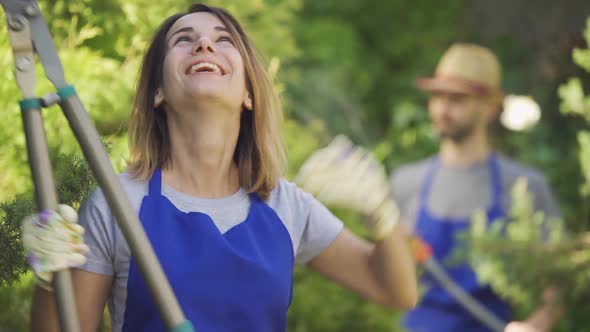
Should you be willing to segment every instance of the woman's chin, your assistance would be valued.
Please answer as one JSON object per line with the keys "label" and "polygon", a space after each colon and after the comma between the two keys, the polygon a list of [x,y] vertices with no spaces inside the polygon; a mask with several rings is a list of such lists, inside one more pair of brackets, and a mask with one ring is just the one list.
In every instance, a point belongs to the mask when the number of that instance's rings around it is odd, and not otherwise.
{"label": "woman's chin", "polygon": [[212,102],[221,102],[228,97],[224,91],[224,89],[209,86],[199,87],[200,88],[191,89],[187,95],[191,100],[198,103],[205,102],[209,103]]}
{"label": "woman's chin", "polygon": [[189,97],[190,99],[185,102],[195,108],[202,109],[214,110],[223,109],[241,109],[241,104],[239,100],[235,100],[222,91],[216,91],[211,89],[209,90],[201,90],[192,92]]}

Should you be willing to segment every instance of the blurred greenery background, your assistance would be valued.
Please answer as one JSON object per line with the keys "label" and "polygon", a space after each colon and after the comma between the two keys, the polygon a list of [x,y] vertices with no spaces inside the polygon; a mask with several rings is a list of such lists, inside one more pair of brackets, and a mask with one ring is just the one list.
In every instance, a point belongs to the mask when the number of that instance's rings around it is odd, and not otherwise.
{"label": "blurred greenery background", "polygon": [[[451,42],[459,40],[482,43],[498,53],[505,70],[503,85],[508,93],[532,95],[542,107],[542,121],[526,132],[511,132],[499,127],[496,145],[504,154],[544,170],[558,199],[573,245],[567,248],[549,248],[531,259],[516,259],[496,265],[498,275],[519,271],[513,280],[521,297],[504,294],[514,305],[521,318],[538,302],[540,284],[548,279],[559,280],[565,289],[566,313],[556,331],[589,331],[590,238],[587,234],[590,218],[590,135],[587,131],[590,118],[590,100],[583,91],[590,81],[590,53],[582,50],[590,41],[590,29],[583,33],[590,10],[589,1],[485,0],[338,0],[214,0],[206,3],[225,7],[241,21],[266,60],[281,95],[286,115],[284,130],[291,176],[312,151],[325,144],[336,134],[344,133],[371,150],[390,170],[402,163],[425,157],[436,151],[437,140],[429,124],[425,106],[426,96],[413,89],[415,77],[431,74],[438,59]],[[126,125],[140,58],[155,27],[169,14],[186,8],[190,0],[53,0],[39,1],[63,61],[68,80],[73,83],[107,145],[115,168],[123,171],[126,152]],[[19,221],[33,210],[32,188],[18,103],[20,96],[13,74],[13,60],[5,26],[0,26],[0,108],[3,112],[0,129],[0,331],[27,331],[32,277],[27,273],[19,238]],[[295,290],[288,323],[288,331],[402,331],[398,326],[400,313],[386,311],[330,283],[303,267],[295,271]],[[61,201],[77,206],[94,184],[76,143],[59,108],[51,107],[44,112],[46,129],[57,176]],[[362,234],[354,214],[347,211],[335,211],[353,230]],[[512,252],[514,257],[531,257],[531,248],[526,242]],[[503,246],[505,239],[491,238],[485,252],[489,253]],[[53,91],[48,82],[40,79],[39,96]],[[542,269],[544,265],[557,266],[552,270]]]}

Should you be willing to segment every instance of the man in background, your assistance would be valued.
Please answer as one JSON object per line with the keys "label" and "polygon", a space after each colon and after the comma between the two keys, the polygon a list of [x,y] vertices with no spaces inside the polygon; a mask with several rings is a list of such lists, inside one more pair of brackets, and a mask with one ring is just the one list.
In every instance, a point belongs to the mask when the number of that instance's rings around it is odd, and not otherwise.
{"label": "man in background", "polygon": [[[559,216],[558,208],[542,173],[497,154],[494,150],[490,140],[490,126],[497,116],[504,96],[501,87],[501,67],[495,55],[488,49],[478,45],[457,43],[451,46],[440,60],[433,77],[417,80],[417,86],[430,94],[428,109],[434,127],[441,139],[439,153],[428,159],[401,166],[392,173],[392,184],[394,197],[399,206],[403,225],[430,245],[437,261],[442,263],[457,245],[456,235],[468,227],[472,214],[477,210],[485,210],[490,221],[506,216],[511,204],[510,190],[518,177],[526,177],[536,208],[544,212],[546,216]],[[427,290],[417,306],[404,317],[404,326],[411,332],[492,331],[468,312],[441,286],[426,274],[422,281]],[[547,292],[544,303],[524,321],[514,323],[510,306],[500,298],[489,285],[479,283],[473,269],[467,263],[445,268],[449,276],[467,292],[499,318],[509,323],[506,328],[506,332],[532,332],[549,331],[558,319],[558,309],[552,305],[554,295]]]}

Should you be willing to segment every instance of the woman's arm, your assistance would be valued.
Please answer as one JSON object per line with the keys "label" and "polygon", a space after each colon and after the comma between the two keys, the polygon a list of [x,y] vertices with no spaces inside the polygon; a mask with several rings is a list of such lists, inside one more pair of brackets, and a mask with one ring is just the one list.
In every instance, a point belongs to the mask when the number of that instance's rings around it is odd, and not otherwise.
{"label": "woman's arm", "polygon": [[364,223],[371,237],[377,244],[372,244],[357,237],[344,228],[329,247],[311,261],[309,265],[325,276],[371,300],[389,307],[408,309],[416,306],[418,295],[415,268],[407,243],[398,224],[399,212],[391,196],[391,188],[383,167],[368,151],[354,144],[345,136],[338,136],[328,146],[313,153],[299,170],[295,180],[304,190],[315,195],[324,204],[351,209],[367,217]]}
{"label": "woman's arm", "polygon": [[372,301],[393,309],[412,309],[418,301],[418,294],[414,262],[406,241],[399,227],[395,227],[391,235],[376,243],[372,244],[356,236],[344,228],[330,246],[319,255],[309,262],[309,266],[326,277],[335,281],[341,285],[354,291]]}
{"label": "woman's arm", "polygon": [[[75,295],[75,299],[78,311],[78,318],[80,321],[80,332],[96,332],[102,318],[107,298],[112,285],[113,277],[94,273],[78,269],[72,269],[72,277]],[[37,286],[34,291],[33,301],[31,311],[31,332],[58,332],[60,331],[56,305],[55,304],[54,293]]]}

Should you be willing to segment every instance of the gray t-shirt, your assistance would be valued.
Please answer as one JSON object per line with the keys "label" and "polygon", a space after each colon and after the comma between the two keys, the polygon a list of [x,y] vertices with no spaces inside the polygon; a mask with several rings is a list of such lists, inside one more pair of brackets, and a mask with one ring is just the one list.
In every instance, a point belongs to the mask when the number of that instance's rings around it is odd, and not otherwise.
{"label": "gray t-shirt", "polygon": [[[87,257],[87,263],[80,269],[114,277],[108,304],[111,315],[113,332],[120,331],[122,327],[127,293],[127,282],[130,259],[130,250],[113,216],[101,190],[100,189],[91,194],[80,210],[79,222],[86,230],[84,237],[90,251]],[[290,235],[296,262],[300,264],[307,262],[322,252],[336,237],[343,227],[342,222],[310,194],[304,192],[294,184],[282,178],[265,203],[277,213]],[[162,194],[166,197],[182,212],[201,212],[209,215],[213,220],[222,234],[246,219],[250,206],[250,197],[242,188],[232,195],[221,199],[205,199],[194,197],[177,191],[162,183]],[[139,214],[141,202],[148,192],[148,182],[133,180],[128,173],[123,173],[118,178],[130,201],[132,208]]]}
{"label": "gray t-shirt", "polygon": [[[492,186],[490,172],[487,162],[482,162],[466,167],[450,167],[441,162],[433,178],[426,205],[430,213],[438,217],[457,220],[470,217],[476,210],[489,208],[492,201]],[[544,212],[546,216],[559,217],[559,211],[552,194],[543,175],[535,169],[523,165],[497,154],[502,192],[502,206],[505,212],[511,209],[511,189],[517,178],[522,177],[527,178],[528,188],[534,198],[534,205],[536,209]],[[412,231],[416,221],[416,217],[420,204],[420,196],[427,172],[433,158],[404,165],[393,171],[391,178],[391,182],[394,198],[400,209],[401,220],[408,232]]]}

